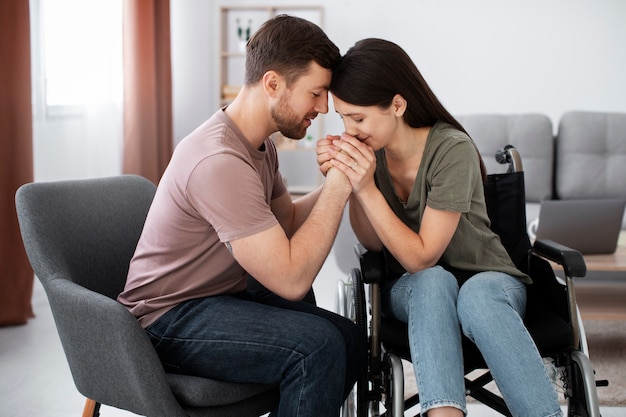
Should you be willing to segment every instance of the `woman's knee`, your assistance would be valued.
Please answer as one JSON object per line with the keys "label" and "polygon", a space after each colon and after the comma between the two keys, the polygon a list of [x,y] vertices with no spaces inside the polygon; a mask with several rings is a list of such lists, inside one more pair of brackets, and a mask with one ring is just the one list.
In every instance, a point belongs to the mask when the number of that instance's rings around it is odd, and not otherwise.
{"label": "woman's knee", "polygon": [[441,296],[446,295],[452,295],[455,299],[458,292],[458,284],[454,275],[440,266],[436,266],[406,276],[411,291],[416,294],[421,294],[428,297],[437,299]]}
{"label": "woman's knee", "polygon": [[477,274],[464,283],[459,292],[457,303],[457,310],[460,322],[465,333],[468,334],[468,329],[481,325],[490,326],[491,322],[503,314],[514,314],[523,315],[526,299],[526,291],[524,283],[515,278],[503,273],[491,272],[485,272]]}
{"label": "woman's knee", "polygon": [[408,322],[410,314],[419,314],[415,311],[427,311],[456,308],[456,299],[458,292],[458,285],[455,276],[438,265],[412,274],[406,273],[394,282],[383,289],[383,311],[399,320]]}

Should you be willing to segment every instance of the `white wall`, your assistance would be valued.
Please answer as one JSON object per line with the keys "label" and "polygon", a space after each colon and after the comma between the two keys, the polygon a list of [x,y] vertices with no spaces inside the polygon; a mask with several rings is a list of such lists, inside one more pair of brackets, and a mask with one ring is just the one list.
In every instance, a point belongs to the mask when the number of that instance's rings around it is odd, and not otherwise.
{"label": "white wall", "polygon": [[[325,9],[324,29],[343,53],[359,39],[367,37],[381,37],[397,43],[407,51],[442,102],[453,114],[538,112],[548,115],[556,128],[561,115],[569,110],[626,111],[626,56],[623,45],[626,35],[626,2],[619,0],[389,0],[314,0],[303,2],[288,0],[259,1],[245,0],[173,0],[172,4],[172,42],[175,109],[174,118],[175,141],[179,141],[218,107],[218,15],[220,5],[287,5],[299,4],[322,5]],[[337,241],[315,284],[319,304],[333,310],[336,279],[346,277],[351,266],[357,262],[352,253],[353,236],[345,220]],[[335,133],[343,130],[338,117],[330,113],[324,118],[326,131]]]}
{"label": "white wall", "polygon": [[[570,110],[626,111],[626,56],[623,45],[626,34],[626,2],[619,0],[386,0],[311,0],[300,4],[322,5],[325,9],[324,29],[344,53],[358,39],[366,37],[381,37],[395,42],[407,50],[437,95],[453,114],[496,112],[500,113],[537,112],[547,114],[556,126],[561,115]],[[219,5],[287,5],[297,3],[292,0],[257,1],[233,0],[173,0],[172,5],[172,21],[174,64],[174,86],[195,84],[194,88],[175,93],[175,136],[178,141],[217,107],[218,85],[217,55]],[[326,129],[334,132],[342,130],[338,117],[326,117]]]}
{"label": "white wall", "polygon": [[170,2],[171,14],[171,48],[172,60],[174,139],[176,144],[211,115],[216,109],[217,103],[218,79],[216,75],[218,48],[218,24],[217,15],[219,11],[211,0],[174,0]]}

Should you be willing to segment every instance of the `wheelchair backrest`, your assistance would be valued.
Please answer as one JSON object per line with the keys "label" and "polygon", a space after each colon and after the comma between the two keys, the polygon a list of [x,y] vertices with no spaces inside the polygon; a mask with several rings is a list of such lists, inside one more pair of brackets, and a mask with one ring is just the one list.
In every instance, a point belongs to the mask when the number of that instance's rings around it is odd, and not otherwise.
{"label": "wheelchair backrest", "polygon": [[527,255],[531,245],[527,232],[524,183],[524,171],[488,175],[485,185],[485,197],[488,215],[491,221],[491,229],[496,233],[515,264],[521,270],[527,273]]}

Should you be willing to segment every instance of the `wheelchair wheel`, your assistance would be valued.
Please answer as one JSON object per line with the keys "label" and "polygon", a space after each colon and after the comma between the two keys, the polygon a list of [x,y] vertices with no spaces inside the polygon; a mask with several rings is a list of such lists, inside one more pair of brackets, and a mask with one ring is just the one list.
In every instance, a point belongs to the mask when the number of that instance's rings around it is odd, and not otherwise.
{"label": "wheelchair wheel", "polygon": [[[367,335],[367,319],[365,293],[364,284],[363,284],[360,270],[354,269],[351,275],[353,288],[355,315],[355,322],[360,329]],[[356,408],[358,417],[368,417],[368,398],[369,384],[367,372],[364,372],[357,381],[357,391]]]}
{"label": "wheelchair wheel", "polygon": [[[351,272],[348,282],[341,280],[338,281],[337,304],[337,313],[355,322],[362,331],[367,335],[367,322],[365,292],[360,270],[355,268]],[[357,381],[356,386],[349,395],[345,402],[341,412],[341,417],[369,417],[368,412],[368,375],[365,371]]]}
{"label": "wheelchair wheel", "polygon": [[384,403],[386,411],[385,416],[394,417],[404,417],[404,373],[401,358],[393,354],[384,354],[384,360],[383,373],[385,397]]}
{"label": "wheelchair wheel", "polygon": [[568,410],[567,417],[588,417],[586,399],[580,392],[584,392],[584,384],[581,370],[574,361],[567,369],[567,383],[568,385],[567,390],[568,396],[567,400],[568,404]]}
{"label": "wheelchair wheel", "polygon": [[588,359],[582,352],[574,351],[571,356],[571,359],[564,370],[565,388],[566,398],[568,406],[567,417],[598,417],[600,416],[595,383],[595,377]]}

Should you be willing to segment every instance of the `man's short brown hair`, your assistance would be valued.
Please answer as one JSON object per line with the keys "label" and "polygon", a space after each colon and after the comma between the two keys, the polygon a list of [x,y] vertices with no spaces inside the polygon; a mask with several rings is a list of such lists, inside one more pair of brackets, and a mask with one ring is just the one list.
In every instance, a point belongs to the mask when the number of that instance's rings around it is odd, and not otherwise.
{"label": "man's short brown hair", "polygon": [[332,71],[339,61],[341,56],[338,48],[327,36],[319,26],[307,20],[300,18],[283,14],[266,21],[253,35],[248,42],[246,48],[246,65],[245,84],[249,85],[257,83],[267,71],[274,70],[281,74],[286,79],[288,86],[296,81],[298,77],[307,71],[312,61]]}

